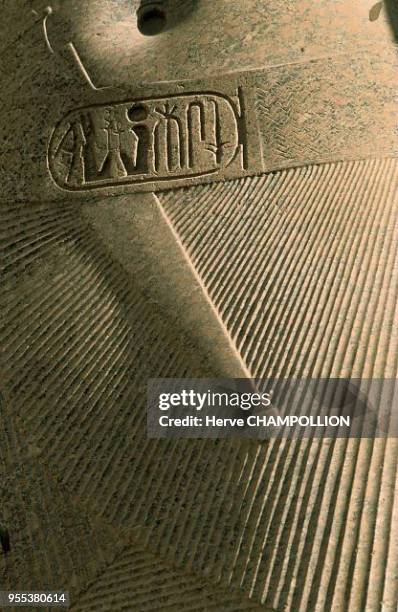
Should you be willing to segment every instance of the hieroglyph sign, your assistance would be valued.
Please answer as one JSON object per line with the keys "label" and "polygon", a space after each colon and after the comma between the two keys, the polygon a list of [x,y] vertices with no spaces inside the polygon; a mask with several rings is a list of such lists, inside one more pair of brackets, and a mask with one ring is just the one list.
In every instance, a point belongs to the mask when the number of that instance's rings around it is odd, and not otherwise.
{"label": "hieroglyph sign", "polygon": [[213,93],[189,94],[89,107],[70,112],[54,129],[49,148],[49,167],[53,178],[59,187],[70,190],[79,190],[124,184],[154,183],[221,174],[232,164],[238,163],[241,169],[244,165],[244,145],[241,137],[242,107],[239,91],[234,100],[224,95]]}

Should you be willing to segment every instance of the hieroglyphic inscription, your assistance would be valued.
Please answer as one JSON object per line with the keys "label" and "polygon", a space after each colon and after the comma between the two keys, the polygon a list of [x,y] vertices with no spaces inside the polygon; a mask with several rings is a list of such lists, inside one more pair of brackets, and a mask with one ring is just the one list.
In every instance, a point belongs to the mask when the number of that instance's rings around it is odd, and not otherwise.
{"label": "hieroglyphic inscription", "polygon": [[244,144],[240,140],[242,116],[238,95],[235,100],[219,94],[205,93],[173,96],[89,107],[70,112],[54,130],[49,149],[49,167],[55,182],[64,189],[79,190],[113,185],[164,181],[219,174],[234,162],[241,168],[244,163]]}
{"label": "hieroglyphic inscription", "polygon": [[394,55],[382,62],[364,57],[330,59],[232,74],[189,83],[190,93],[181,93],[188,85],[164,83],[152,87],[135,100],[92,105],[68,112],[52,132],[47,153],[47,168],[58,187],[75,192],[104,187],[107,194],[119,186],[125,186],[127,191],[158,191],[175,187],[243,177],[295,166],[378,156],[398,155],[397,132],[397,59]]}

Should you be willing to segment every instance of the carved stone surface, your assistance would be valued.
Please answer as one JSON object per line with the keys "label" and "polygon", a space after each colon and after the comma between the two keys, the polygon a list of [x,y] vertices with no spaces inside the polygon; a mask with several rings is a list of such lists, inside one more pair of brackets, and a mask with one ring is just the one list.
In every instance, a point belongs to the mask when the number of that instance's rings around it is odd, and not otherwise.
{"label": "carved stone surface", "polygon": [[135,190],[161,190],[174,186],[257,174],[261,172],[311,163],[389,155],[394,156],[398,153],[397,114],[398,61],[392,51],[387,57],[366,58],[358,57],[329,59],[224,77],[219,84],[212,80],[184,84],[185,93],[178,93],[178,86],[171,87],[175,93],[120,103],[98,105],[70,111],[56,126],[50,141],[48,162],[51,175],[60,189],[75,190],[131,186]]}
{"label": "carved stone surface", "polygon": [[148,182],[155,183],[158,188],[163,182],[207,176],[224,176],[229,166],[235,163],[237,172],[244,170],[245,127],[242,123],[241,110],[234,101],[222,95],[209,93],[199,94],[195,93],[133,101],[121,104],[90,107],[69,113],[60,123],[53,134],[49,149],[49,165],[53,178],[60,187],[73,190],[94,188],[124,184],[135,184],[138,188]]}
{"label": "carved stone surface", "polygon": [[69,588],[74,609],[96,612],[137,608],[138,612],[269,610],[281,612],[396,612],[398,589],[397,439],[272,440],[265,444],[236,440],[150,440],[146,428],[146,383],[148,378],[280,377],[398,378],[397,283],[398,164],[397,155],[397,56],[386,9],[369,0],[169,0],[170,13],[164,33],[151,39],[141,36],[135,28],[135,0],[10,0],[2,5],[0,120],[0,390],[2,397],[0,427],[0,477],[4,516],[12,543],[11,555],[0,556],[1,588]]}
{"label": "carved stone surface", "polygon": [[[57,2],[49,15],[46,3],[34,0],[29,25],[3,52],[3,113],[0,119],[0,165],[2,172],[2,198],[35,201],[87,197],[87,187],[91,197],[143,191],[158,191],[174,187],[248,176],[291,166],[381,155],[395,156],[397,151],[397,55],[386,34],[385,11],[375,22],[369,22],[369,11],[354,6],[349,27],[347,3],[333,2],[329,12],[307,0],[308,6],[296,5],[297,16],[320,17],[310,45],[307,32],[300,48],[300,29],[295,27],[285,34],[285,24],[293,19],[292,9],[274,0],[265,8],[249,0],[242,27],[247,28],[258,20],[274,32],[272,46],[258,29],[251,34],[253,50],[243,59],[241,34],[235,33],[242,47],[234,47],[232,34],[223,29],[204,63],[202,33],[215,24],[205,22],[217,13],[227,24],[232,18],[222,0],[215,7],[207,0],[181,12],[181,20],[171,9],[170,26],[182,44],[176,44],[172,30],[150,40],[134,32],[134,6],[123,0],[111,19],[112,3],[98,2],[97,10],[102,20],[86,28],[81,10],[74,0],[67,9]],[[149,104],[147,118],[140,123],[123,117],[122,125],[100,117],[100,107],[119,112],[125,104]],[[81,121],[78,111],[90,107],[96,131],[87,136],[87,111],[81,130],[76,123],[61,147],[57,139],[63,139],[66,117]],[[189,123],[184,106],[195,99],[204,105],[201,117],[193,108],[194,123]],[[198,54],[188,58],[184,40],[193,31]],[[112,52],[103,58],[101,43],[114,33]],[[148,53],[157,58],[158,72],[155,81]],[[135,155],[139,152],[151,167],[141,169]],[[110,162],[110,157],[116,158],[118,148],[126,163]],[[330,32],[331,22],[336,29],[334,44]],[[20,17],[16,8],[7,18]],[[106,166],[107,147],[113,150]],[[176,116],[165,116],[175,108]],[[155,99],[162,104],[155,110]],[[131,131],[137,125],[139,135]],[[20,15],[25,5],[21,0]],[[108,62],[117,58],[115,66]],[[281,48],[284,39],[288,48]]]}

